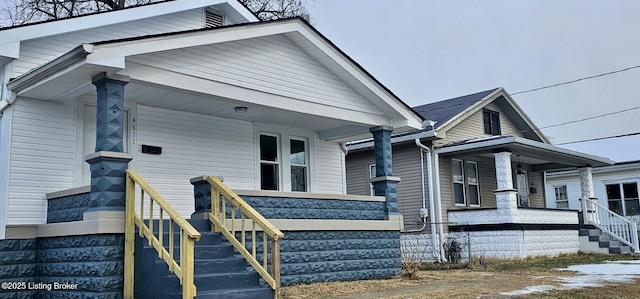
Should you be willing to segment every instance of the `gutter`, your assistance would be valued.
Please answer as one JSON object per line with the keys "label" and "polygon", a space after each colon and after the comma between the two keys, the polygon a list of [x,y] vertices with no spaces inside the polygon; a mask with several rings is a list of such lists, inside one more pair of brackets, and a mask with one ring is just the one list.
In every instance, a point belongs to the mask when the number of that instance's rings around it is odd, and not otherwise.
{"label": "gutter", "polygon": [[93,48],[92,44],[83,44],[50,62],[34,69],[19,77],[7,83],[7,87],[13,94],[17,95],[22,92],[52,76],[62,71],[72,69],[77,67],[78,63],[84,63],[87,55],[91,53]]}

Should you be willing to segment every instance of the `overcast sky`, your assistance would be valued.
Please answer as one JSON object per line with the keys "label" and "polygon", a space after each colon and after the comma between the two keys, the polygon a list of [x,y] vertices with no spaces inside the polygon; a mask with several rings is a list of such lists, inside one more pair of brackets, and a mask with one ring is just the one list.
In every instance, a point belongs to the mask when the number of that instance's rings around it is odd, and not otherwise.
{"label": "overcast sky", "polygon": [[[415,106],[503,86],[509,94],[640,65],[640,1],[590,1],[522,0],[497,1],[477,0],[460,1],[370,0],[314,0],[307,3],[317,29],[409,105]],[[640,108],[631,109],[640,106],[640,67],[615,74],[548,89],[512,96],[538,127],[542,127],[628,109],[632,110],[596,119],[542,130],[556,144],[640,132]],[[568,148],[609,158],[615,161],[640,160],[640,136],[564,145]]]}

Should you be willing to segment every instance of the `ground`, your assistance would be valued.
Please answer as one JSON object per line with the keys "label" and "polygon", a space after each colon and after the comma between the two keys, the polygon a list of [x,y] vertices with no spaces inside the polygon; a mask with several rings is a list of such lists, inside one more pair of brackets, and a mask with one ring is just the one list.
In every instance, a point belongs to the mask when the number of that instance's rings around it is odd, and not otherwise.
{"label": "ground", "polygon": [[[588,287],[593,281],[586,282],[584,278],[593,272],[591,268],[571,266],[583,264],[602,263],[610,260],[631,259],[627,256],[608,256],[579,254],[548,259],[532,259],[521,261],[484,261],[482,265],[475,263],[461,269],[420,270],[414,279],[398,278],[393,279],[350,282],[335,282],[296,286],[283,288],[282,294],[284,299],[322,299],[364,299],[377,298],[400,299],[445,298],[480,298],[484,299],[499,298],[636,298],[640,292],[640,272],[624,270],[622,274],[607,274],[614,280],[602,281],[602,276],[591,276],[590,280],[596,280],[602,287]],[[606,264],[607,272],[623,269],[626,265],[631,269],[639,268],[636,260],[633,264]],[[530,294],[529,287],[535,290],[554,289],[550,291]],[[581,287],[576,289],[569,289],[568,285]],[[423,268],[438,268],[426,264]],[[565,269],[570,266],[572,271],[558,269]]]}

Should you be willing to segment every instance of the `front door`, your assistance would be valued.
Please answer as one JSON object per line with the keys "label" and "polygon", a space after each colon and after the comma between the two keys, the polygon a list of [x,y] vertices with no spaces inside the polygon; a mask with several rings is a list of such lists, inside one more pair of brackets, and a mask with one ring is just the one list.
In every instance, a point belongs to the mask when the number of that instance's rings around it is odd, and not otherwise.
{"label": "front door", "polygon": [[529,193],[527,181],[527,175],[525,171],[519,171],[521,172],[516,174],[516,182],[518,198],[518,206],[521,207],[529,207]]}

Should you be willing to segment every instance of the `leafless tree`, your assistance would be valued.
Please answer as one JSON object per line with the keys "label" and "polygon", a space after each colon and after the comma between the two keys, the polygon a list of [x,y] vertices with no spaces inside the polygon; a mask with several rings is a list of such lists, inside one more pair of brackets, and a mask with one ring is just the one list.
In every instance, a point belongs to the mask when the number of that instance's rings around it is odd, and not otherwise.
{"label": "leafless tree", "polygon": [[[163,2],[168,0],[4,0],[4,6],[0,5],[0,26],[13,26],[27,24],[40,21],[61,19],[93,13],[120,9],[128,7],[158,2]],[[262,20],[271,20],[292,17],[301,17],[310,22],[311,19],[305,5],[308,0],[238,0],[253,12]]]}

